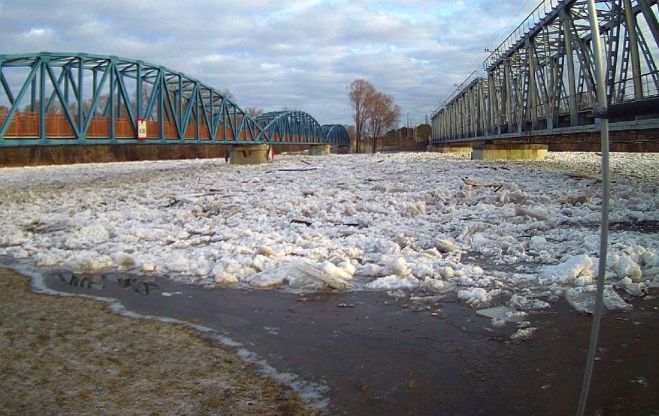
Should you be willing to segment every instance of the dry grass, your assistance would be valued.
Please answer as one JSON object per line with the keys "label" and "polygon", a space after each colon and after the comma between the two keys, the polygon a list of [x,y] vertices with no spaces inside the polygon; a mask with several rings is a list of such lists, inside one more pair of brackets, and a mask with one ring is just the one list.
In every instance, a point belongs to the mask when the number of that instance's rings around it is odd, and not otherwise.
{"label": "dry grass", "polygon": [[136,320],[111,313],[106,304],[86,299],[53,297],[31,293],[27,279],[7,270],[0,269],[0,414],[41,415],[45,414],[224,415],[309,415],[298,396],[269,379],[261,377],[249,366],[221,347],[213,344],[187,328],[177,325],[158,322]]}

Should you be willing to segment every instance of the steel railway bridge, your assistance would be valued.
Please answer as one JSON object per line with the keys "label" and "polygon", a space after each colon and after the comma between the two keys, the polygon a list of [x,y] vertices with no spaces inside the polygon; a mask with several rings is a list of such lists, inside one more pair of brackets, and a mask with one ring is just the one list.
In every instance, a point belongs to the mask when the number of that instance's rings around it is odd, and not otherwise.
{"label": "steel railway bridge", "polygon": [[233,102],[215,89],[185,74],[137,60],[79,53],[44,53],[0,56],[0,147],[77,145],[197,143],[204,144],[315,144],[350,145],[349,135],[342,125],[321,125],[309,114],[299,111],[278,112],[268,113],[252,118]]}
{"label": "steel railway bridge", "polygon": [[657,66],[659,43],[658,5],[656,0],[601,0],[597,1],[598,19],[606,54],[606,87],[609,110],[605,115],[597,113],[593,45],[586,0],[544,0],[534,11],[483,63],[486,76],[470,78],[432,115],[432,145],[472,142],[471,143],[521,142],[550,144],[558,140],[578,141],[580,137],[594,136],[599,128],[599,116],[609,117],[611,132],[656,142],[659,125],[659,73]]}

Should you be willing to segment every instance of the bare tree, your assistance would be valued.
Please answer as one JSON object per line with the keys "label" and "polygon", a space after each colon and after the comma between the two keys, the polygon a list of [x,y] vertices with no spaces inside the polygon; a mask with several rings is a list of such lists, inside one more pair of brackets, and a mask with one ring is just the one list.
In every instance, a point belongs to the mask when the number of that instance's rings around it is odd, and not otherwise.
{"label": "bare tree", "polygon": [[227,88],[226,88],[219,90],[220,95],[232,102],[234,103],[236,102],[234,94]]}
{"label": "bare tree", "polygon": [[355,148],[357,154],[360,150],[360,141],[364,130],[367,113],[366,109],[369,98],[372,95],[376,93],[375,89],[371,83],[363,79],[357,79],[350,84],[349,89],[349,96],[355,111],[354,115],[355,123],[355,140],[356,144]]}
{"label": "bare tree", "polygon": [[392,96],[380,92],[376,92],[368,96],[366,108],[366,119],[368,123],[369,130],[372,135],[372,153],[376,152],[379,138],[385,130],[395,125],[400,116],[400,107],[394,103]]}
{"label": "bare tree", "polygon": [[247,107],[245,110],[246,113],[249,117],[254,118],[264,113],[264,109],[259,107]]}
{"label": "bare tree", "polygon": [[352,148],[356,148],[357,147],[352,145],[355,141],[356,134],[355,127],[356,126],[350,125],[346,126],[343,127],[345,127],[347,131],[349,136],[350,142]]}

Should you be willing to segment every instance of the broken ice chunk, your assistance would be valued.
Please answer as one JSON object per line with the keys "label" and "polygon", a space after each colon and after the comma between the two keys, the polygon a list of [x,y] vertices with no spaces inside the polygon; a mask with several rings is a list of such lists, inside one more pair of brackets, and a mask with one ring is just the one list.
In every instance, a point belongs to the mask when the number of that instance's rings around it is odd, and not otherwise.
{"label": "broken ice chunk", "polygon": [[634,296],[643,296],[647,295],[647,289],[645,283],[642,282],[638,283],[632,281],[629,277],[626,277],[620,281],[615,287],[621,287],[628,293]]}
{"label": "broken ice chunk", "polygon": [[438,293],[443,293],[453,289],[455,285],[443,281],[426,277],[421,283],[421,288],[426,291]]}
{"label": "broken ice chunk", "polygon": [[525,328],[521,328],[519,329],[514,333],[510,336],[510,339],[514,341],[524,341],[529,340],[537,329],[538,328],[532,327],[529,327]]}
{"label": "broken ice chunk", "polygon": [[258,248],[257,253],[260,255],[271,257],[277,257],[277,255],[273,249],[267,246],[262,246]]}
{"label": "broken ice chunk", "polygon": [[219,273],[215,275],[215,280],[217,284],[221,287],[227,287],[232,286],[238,283],[238,278],[234,275],[229,274],[225,273]]}
{"label": "broken ice chunk", "polygon": [[570,283],[580,276],[592,276],[593,261],[587,254],[577,255],[569,258],[564,262],[557,265],[541,267],[539,275],[538,282],[543,285],[548,285],[552,283]]}
{"label": "broken ice chunk", "polygon": [[395,275],[406,276],[411,274],[411,270],[404,257],[396,256],[391,257],[385,256],[385,263],[383,271],[384,275]]}
{"label": "broken ice chunk", "polygon": [[618,277],[623,278],[629,278],[635,282],[639,282],[641,279],[641,274],[642,274],[640,266],[629,256],[625,254],[623,254],[614,259],[615,264],[614,268]]}
{"label": "broken ice chunk", "polygon": [[439,239],[434,242],[435,246],[439,252],[444,253],[450,253],[458,251],[460,249],[454,243],[448,240],[444,239]]}
{"label": "broken ice chunk", "polygon": [[457,295],[459,300],[463,300],[467,304],[473,307],[478,307],[485,306],[489,305],[492,300],[491,295],[485,289],[476,287],[464,289],[459,290]]}
{"label": "broken ice chunk", "polygon": [[405,292],[403,290],[397,289],[399,290],[395,290],[387,291],[387,295],[395,299],[401,299],[406,297],[407,296]]}
{"label": "broken ice chunk", "polygon": [[510,322],[518,322],[528,315],[527,314],[505,306],[498,306],[489,308],[477,310],[476,313],[482,316],[490,318],[497,321]]}
{"label": "broken ice chunk", "polygon": [[550,214],[544,211],[536,209],[532,209],[525,206],[515,205],[515,216],[526,216],[537,220],[544,221],[550,219]]}
{"label": "broken ice chunk", "polygon": [[390,275],[375,280],[365,285],[367,289],[378,290],[395,290],[400,289],[411,290],[417,288],[419,285],[419,280],[413,277],[406,277],[395,275]]}
{"label": "broken ice chunk", "polygon": [[[573,308],[582,313],[594,314],[595,309],[595,291],[588,288],[573,288],[565,291],[565,297],[568,302]],[[633,306],[627,303],[614,291],[610,289],[605,289],[603,299],[605,307],[609,310],[629,310]]]}
{"label": "broken ice chunk", "polygon": [[320,267],[305,260],[292,260],[291,265],[294,269],[322,282],[335,289],[339,289],[341,290],[348,289],[352,286],[346,280],[352,277],[348,273],[329,262],[322,263]]}
{"label": "broken ice chunk", "polygon": [[248,278],[247,281],[251,286],[259,288],[264,288],[275,287],[283,285],[290,273],[290,267],[280,267],[275,269],[255,274]]}
{"label": "broken ice chunk", "polygon": [[646,266],[652,267],[656,267],[659,266],[659,255],[655,253],[656,252],[652,249],[648,249],[642,254],[641,258],[643,262]]}
{"label": "broken ice chunk", "polygon": [[529,248],[532,250],[538,251],[538,252],[544,249],[545,249],[547,242],[545,238],[541,236],[532,236],[529,242]]}
{"label": "broken ice chunk", "polygon": [[504,320],[499,319],[495,318],[492,318],[491,321],[491,325],[496,328],[498,328],[502,327],[506,325],[506,321]]}
{"label": "broken ice chunk", "polygon": [[537,310],[549,308],[550,304],[544,301],[537,299],[529,299],[523,296],[514,294],[510,300],[510,305],[516,309],[525,310]]}
{"label": "broken ice chunk", "polygon": [[355,273],[356,275],[365,276],[375,277],[383,275],[383,268],[377,264],[370,263],[363,265],[358,267]]}

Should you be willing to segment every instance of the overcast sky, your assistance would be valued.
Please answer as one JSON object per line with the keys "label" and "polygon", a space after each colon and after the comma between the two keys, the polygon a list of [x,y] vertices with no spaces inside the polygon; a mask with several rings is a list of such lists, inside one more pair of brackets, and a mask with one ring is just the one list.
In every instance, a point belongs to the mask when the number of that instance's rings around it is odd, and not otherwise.
{"label": "overcast sky", "polygon": [[64,51],[109,54],[142,60],[183,72],[219,89],[229,88],[242,108],[254,106],[270,111],[292,106],[308,112],[322,124],[335,123],[352,124],[352,112],[346,89],[353,79],[366,78],[382,91],[393,96],[403,111],[401,125],[405,123],[407,112],[413,122],[421,121],[474,70],[482,68],[486,48],[494,49],[524,18],[540,0],[345,1],[341,0],[272,1],[252,0],[175,1],[49,0],[0,0],[1,53],[20,53],[44,51]]}

